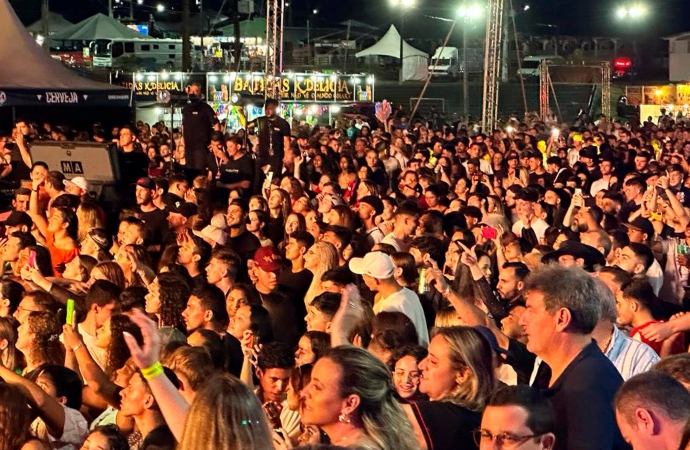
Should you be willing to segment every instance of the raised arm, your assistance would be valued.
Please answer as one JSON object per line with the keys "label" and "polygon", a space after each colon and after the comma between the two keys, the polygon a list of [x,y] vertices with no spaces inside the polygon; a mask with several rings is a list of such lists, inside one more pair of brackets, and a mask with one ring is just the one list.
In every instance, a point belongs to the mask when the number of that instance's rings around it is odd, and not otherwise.
{"label": "raised arm", "polygon": [[56,439],[61,438],[64,432],[65,418],[65,412],[63,406],[47,394],[43,389],[33,382],[19,375],[0,364],[0,378],[4,379],[6,383],[16,386],[21,389],[29,402],[36,410],[45,423],[49,434]]}
{"label": "raised arm", "polygon": [[129,318],[140,327],[143,337],[143,346],[139,346],[135,338],[130,334],[125,332],[124,336],[131,353],[134,363],[141,369],[168,426],[178,442],[180,441],[183,433],[185,420],[190,407],[169,379],[165,376],[159,361],[161,343],[157,331],[156,324],[138,309],[134,309]]}

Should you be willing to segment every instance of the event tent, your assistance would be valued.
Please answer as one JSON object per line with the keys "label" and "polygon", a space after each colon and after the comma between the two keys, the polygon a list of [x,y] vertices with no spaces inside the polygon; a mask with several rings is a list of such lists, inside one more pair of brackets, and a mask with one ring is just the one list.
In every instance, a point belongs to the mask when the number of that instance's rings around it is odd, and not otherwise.
{"label": "event tent", "polygon": [[[73,24],[65,19],[62,15],[52,12],[48,12],[48,26],[49,36],[53,36],[53,35],[66,29],[72,26]],[[39,20],[26,27],[30,33],[39,34],[43,32],[43,20],[39,18]]]}
{"label": "event tent", "polygon": [[113,39],[148,38],[148,37],[124,25],[116,19],[110,17],[99,13],[67,28],[60,32],[50,36],[54,40],[81,41],[91,41],[99,39]]}
{"label": "event tent", "polygon": [[64,105],[103,106],[126,106],[130,104],[130,91],[122,88],[81,77],[54,59],[39,46],[22,24],[7,0],[0,0],[0,43],[0,61],[4,61],[0,68],[0,106]]}
{"label": "event tent", "polygon": [[[422,80],[426,78],[428,74],[428,54],[413,47],[403,40],[403,80]],[[399,32],[392,24],[384,36],[372,46],[357,53],[356,58],[368,56],[386,56],[400,59],[400,46],[401,38]]]}
{"label": "event tent", "polygon": [[[265,38],[266,34],[266,19],[261,17],[257,17],[252,19],[242,21],[239,23],[240,35],[241,38],[251,38],[260,37]],[[234,36],[234,24],[230,24],[219,29],[224,36]]]}

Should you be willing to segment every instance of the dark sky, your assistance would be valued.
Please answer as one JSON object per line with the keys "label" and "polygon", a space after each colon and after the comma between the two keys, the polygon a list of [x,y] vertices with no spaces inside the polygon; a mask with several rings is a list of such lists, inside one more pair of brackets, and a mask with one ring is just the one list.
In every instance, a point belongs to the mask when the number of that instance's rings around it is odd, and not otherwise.
{"label": "dark sky", "polygon": [[[642,0],[642,4],[648,5],[649,15],[639,23],[621,22],[614,17],[616,8],[630,0],[512,0],[514,9],[520,10],[525,3],[530,3],[530,10],[517,16],[519,30],[548,34],[548,30],[535,24],[550,24],[558,26],[560,35],[593,35],[612,36],[629,34],[653,36],[662,36],[690,30],[690,0]],[[358,20],[382,27],[400,19],[397,10],[389,5],[388,0],[288,0],[291,4],[294,25],[302,24],[315,8],[319,10],[316,17],[311,17],[312,23],[327,25],[349,19]],[[77,21],[87,17],[98,11],[107,12],[107,0],[50,0],[52,10],[62,13],[70,20]],[[460,0],[416,0],[418,5],[406,16],[412,28],[417,15],[451,16],[459,4]],[[40,13],[40,0],[10,0],[25,23],[36,20]],[[181,0],[144,0],[150,9],[159,2],[177,11],[181,10]],[[218,8],[225,3],[225,9],[230,9],[236,0],[204,0],[205,7]],[[264,4],[263,0],[257,0],[257,4]],[[172,17],[180,17],[173,12]],[[193,5],[196,0],[190,0]]]}

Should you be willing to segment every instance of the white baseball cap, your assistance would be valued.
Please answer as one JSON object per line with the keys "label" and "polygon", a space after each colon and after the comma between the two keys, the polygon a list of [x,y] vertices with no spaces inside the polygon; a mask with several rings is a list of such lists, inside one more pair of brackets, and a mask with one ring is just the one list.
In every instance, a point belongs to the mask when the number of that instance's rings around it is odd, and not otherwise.
{"label": "white baseball cap", "polygon": [[394,275],[395,266],[389,255],[381,252],[370,252],[362,258],[352,258],[349,262],[349,267],[352,272],[356,274],[365,275],[378,279],[385,279],[390,278]]}
{"label": "white baseball cap", "polygon": [[85,192],[89,192],[90,190],[90,183],[83,177],[75,177],[73,178],[64,182],[64,183],[70,185],[70,184],[75,186],[85,191]]}

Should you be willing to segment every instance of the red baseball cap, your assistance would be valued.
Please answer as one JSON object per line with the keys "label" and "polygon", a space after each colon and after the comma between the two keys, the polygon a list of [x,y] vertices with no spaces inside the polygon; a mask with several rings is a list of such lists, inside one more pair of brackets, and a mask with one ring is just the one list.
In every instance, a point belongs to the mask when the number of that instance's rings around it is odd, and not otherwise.
{"label": "red baseball cap", "polygon": [[256,266],[257,266],[266,272],[275,272],[283,268],[280,256],[274,247],[270,246],[259,247],[255,254],[253,259]]}

